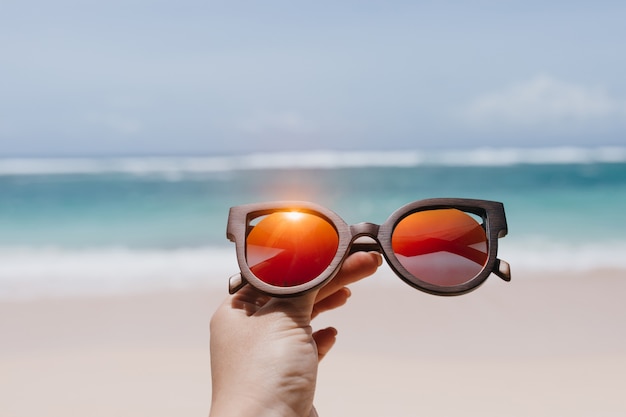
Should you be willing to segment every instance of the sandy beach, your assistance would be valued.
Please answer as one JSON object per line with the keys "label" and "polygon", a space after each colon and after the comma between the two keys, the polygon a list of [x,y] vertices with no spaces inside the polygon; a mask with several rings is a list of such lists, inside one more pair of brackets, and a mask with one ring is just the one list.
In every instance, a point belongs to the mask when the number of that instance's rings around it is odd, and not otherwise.
{"label": "sandy beach", "polygon": [[[433,297],[411,289],[382,268],[372,280],[356,284],[349,305],[318,319],[315,326],[335,325],[339,330],[338,343],[321,365],[316,403],[320,416],[626,416],[626,302],[626,271],[611,270],[561,274],[516,271],[512,282],[507,284],[492,276],[477,292],[454,298]],[[0,413],[3,417],[42,416],[207,416],[210,404],[210,382],[208,321],[212,312],[225,295],[224,290],[202,289],[191,291],[100,297],[74,297],[0,302]]]}

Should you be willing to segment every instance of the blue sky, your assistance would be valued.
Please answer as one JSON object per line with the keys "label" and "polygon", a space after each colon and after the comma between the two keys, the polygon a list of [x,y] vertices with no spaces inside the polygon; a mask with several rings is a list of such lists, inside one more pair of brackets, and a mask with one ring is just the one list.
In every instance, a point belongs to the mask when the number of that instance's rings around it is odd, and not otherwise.
{"label": "blue sky", "polygon": [[234,1],[58,0],[2,0],[0,18],[0,156],[39,155],[221,154],[258,151],[324,149],[398,149],[584,145],[626,145],[626,2],[514,1],[437,2],[433,1]]}

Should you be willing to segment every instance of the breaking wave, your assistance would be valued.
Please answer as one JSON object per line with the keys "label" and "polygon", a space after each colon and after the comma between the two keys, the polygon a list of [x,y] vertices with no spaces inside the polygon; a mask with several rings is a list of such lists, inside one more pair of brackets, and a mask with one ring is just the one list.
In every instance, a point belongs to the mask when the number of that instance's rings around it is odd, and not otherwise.
{"label": "breaking wave", "polygon": [[626,147],[614,146],[589,148],[575,147],[530,148],[482,148],[467,150],[405,150],[383,151],[330,151],[326,150],[294,152],[255,153],[243,155],[184,157],[130,157],[108,158],[8,158],[0,159],[0,175],[96,174],[109,173],[118,173],[140,175],[154,174],[177,175],[188,173],[206,173],[245,170],[284,169],[329,169],[359,167],[465,166],[508,166],[520,164],[579,164],[602,163],[626,163]]}

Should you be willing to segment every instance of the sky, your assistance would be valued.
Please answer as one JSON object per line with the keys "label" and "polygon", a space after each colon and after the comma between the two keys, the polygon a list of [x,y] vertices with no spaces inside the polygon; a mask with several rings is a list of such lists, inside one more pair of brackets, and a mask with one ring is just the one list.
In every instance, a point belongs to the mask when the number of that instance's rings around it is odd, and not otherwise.
{"label": "sky", "polygon": [[0,0],[0,156],[205,155],[304,150],[366,150],[503,147],[626,145],[626,2],[620,1],[384,1],[266,1],[28,0]]}

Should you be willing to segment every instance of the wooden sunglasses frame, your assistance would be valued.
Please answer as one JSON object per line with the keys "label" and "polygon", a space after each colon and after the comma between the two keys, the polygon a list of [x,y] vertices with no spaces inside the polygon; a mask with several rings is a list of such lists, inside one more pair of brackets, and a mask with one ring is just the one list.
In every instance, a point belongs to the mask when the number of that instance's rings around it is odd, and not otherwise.
{"label": "wooden sunglasses frame", "polygon": [[[316,289],[326,284],[337,274],[344,260],[349,254],[359,251],[376,251],[381,253],[390,267],[401,279],[414,288],[434,295],[451,296],[464,294],[477,289],[492,272],[507,282],[511,280],[510,265],[497,257],[498,239],[506,236],[508,229],[503,204],[499,202],[484,200],[453,198],[435,198],[412,202],[398,209],[381,225],[366,222],[349,225],[336,213],[315,203],[300,201],[281,201],[247,204],[230,208],[226,234],[228,239],[236,244],[236,252],[240,273],[233,275],[229,281],[229,291],[232,295],[248,283],[263,293],[276,297],[286,297],[297,296]],[[441,209],[455,209],[481,217],[484,225],[488,249],[488,259],[484,266],[476,276],[464,283],[452,286],[439,286],[423,281],[409,273],[396,257],[391,244],[391,237],[396,226],[402,219],[416,212]],[[335,256],[329,265],[319,276],[303,284],[287,287],[274,286],[263,281],[254,275],[246,261],[246,239],[251,226],[250,222],[256,218],[280,211],[295,211],[317,215],[330,223],[337,231],[339,243]]]}

